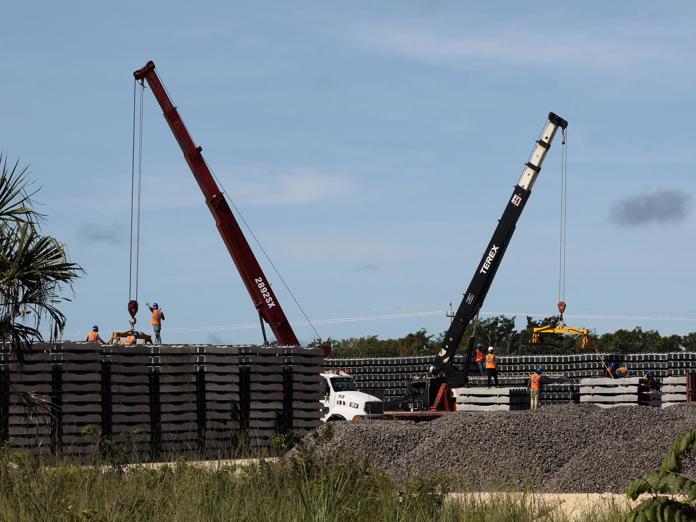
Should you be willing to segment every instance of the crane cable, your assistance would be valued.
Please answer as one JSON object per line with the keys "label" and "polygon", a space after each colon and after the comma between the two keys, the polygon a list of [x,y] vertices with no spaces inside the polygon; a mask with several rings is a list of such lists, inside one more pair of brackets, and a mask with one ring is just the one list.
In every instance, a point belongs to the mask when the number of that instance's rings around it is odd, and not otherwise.
{"label": "crane cable", "polygon": [[[561,303],[565,311],[566,273],[566,263],[567,257],[566,253],[567,237],[567,179],[568,175],[567,162],[567,145],[568,137],[567,128],[562,130],[561,186],[560,199],[560,223],[559,246],[559,278],[558,289],[559,311],[561,311],[561,322],[563,321],[563,312],[561,310]],[[608,374],[612,375],[607,365],[594,342],[588,338],[589,346],[595,353],[598,359],[603,365]]]}
{"label": "crane cable", "polygon": [[[129,265],[129,301],[133,300],[137,301],[138,296],[139,278],[140,227],[141,215],[142,171],[143,127],[143,101],[144,85],[141,81],[139,112],[139,116],[136,121],[137,108],[137,80],[134,80],[133,89],[132,145],[131,152],[131,187]],[[136,151],[136,140],[137,142],[137,154]]]}
{"label": "crane cable", "polygon": [[213,175],[217,182],[220,186],[224,195],[236,213],[239,217],[265,257],[289,294],[305,319],[315,334],[318,340],[322,339],[317,330],[305,311],[276,266],[265,249],[262,245],[239,209],[227,192],[221,182],[213,172]]}
{"label": "crane cable", "polygon": [[558,291],[558,298],[559,304],[565,301],[566,283],[566,255],[567,233],[567,143],[568,139],[567,128],[562,130],[561,186],[560,197],[560,223],[559,246],[559,268]]}
{"label": "crane cable", "polygon": [[[317,339],[322,339],[317,330],[298,300],[263,246],[255,234],[239,209],[225,188],[222,182],[216,175],[212,168],[205,162],[215,181],[218,185],[223,195],[239,218],[242,222],[272,268],[293,300],[308,324],[316,335]],[[165,91],[167,91],[165,83],[161,82]],[[142,130],[142,113],[141,115],[141,132]],[[141,99],[141,114],[142,112],[142,97]],[[167,92],[168,97],[171,98]],[[142,142],[142,133],[141,140]]]}

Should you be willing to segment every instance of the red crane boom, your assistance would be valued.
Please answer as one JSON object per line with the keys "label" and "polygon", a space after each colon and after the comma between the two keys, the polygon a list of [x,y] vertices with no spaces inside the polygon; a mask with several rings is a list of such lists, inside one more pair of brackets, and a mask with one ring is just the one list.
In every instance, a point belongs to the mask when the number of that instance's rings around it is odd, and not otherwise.
{"label": "red crane boom", "polygon": [[193,140],[155,71],[154,61],[149,61],[144,67],[134,72],[135,79],[142,82],[146,81],[163,111],[163,115],[176,139],[191,170],[205,198],[208,207],[214,218],[219,232],[235,264],[252,300],[262,319],[268,323],[280,345],[299,346],[299,342],[273,291],[229,206],[202,155],[202,148],[195,145]]}

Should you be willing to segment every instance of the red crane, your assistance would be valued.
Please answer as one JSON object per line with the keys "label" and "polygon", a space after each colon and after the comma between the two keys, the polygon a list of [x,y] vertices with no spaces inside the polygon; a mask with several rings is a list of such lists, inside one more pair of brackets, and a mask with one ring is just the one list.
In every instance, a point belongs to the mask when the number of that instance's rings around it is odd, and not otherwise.
{"label": "red crane", "polygon": [[219,232],[234,262],[255,306],[259,313],[263,330],[263,321],[268,323],[279,344],[289,346],[299,346],[299,342],[294,332],[226,200],[203,157],[201,147],[196,146],[177,111],[155,71],[154,61],[149,61],[144,67],[133,72],[135,79],[141,82],[146,81],[163,111],[163,115],[179,145],[195,179],[198,183],[216,223]]}

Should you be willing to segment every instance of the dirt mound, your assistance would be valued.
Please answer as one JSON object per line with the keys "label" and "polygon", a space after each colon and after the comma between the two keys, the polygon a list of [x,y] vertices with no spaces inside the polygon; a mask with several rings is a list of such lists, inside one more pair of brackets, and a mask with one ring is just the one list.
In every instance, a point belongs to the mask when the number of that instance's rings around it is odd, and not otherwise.
{"label": "dirt mound", "polygon": [[[382,467],[398,480],[412,476],[442,473],[455,479],[461,487],[482,490],[527,486],[542,491],[565,492],[623,492],[630,480],[642,472],[657,467],[677,437],[687,431],[696,428],[696,406],[686,404],[663,409],[644,407],[620,407],[607,410],[587,405],[550,406],[534,411],[470,413],[449,415],[429,423],[412,423],[405,421],[373,421],[361,423],[333,423],[334,434],[330,442],[322,442],[314,449],[326,458],[339,458],[344,455],[359,455]],[[686,468],[691,475],[696,468],[692,460]]]}

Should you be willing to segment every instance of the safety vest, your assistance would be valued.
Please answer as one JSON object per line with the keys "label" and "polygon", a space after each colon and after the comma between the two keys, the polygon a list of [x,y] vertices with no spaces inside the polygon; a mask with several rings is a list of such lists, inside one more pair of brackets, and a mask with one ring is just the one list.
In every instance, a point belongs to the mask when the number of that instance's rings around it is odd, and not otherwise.
{"label": "safety vest", "polygon": [[537,390],[541,389],[541,383],[542,377],[540,374],[534,373],[530,375],[530,388],[533,390]]}
{"label": "safety vest", "polygon": [[94,331],[90,331],[87,335],[87,341],[90,342],[97,342],[97,341],[99,338],[99,332]]}
{"label": "safety vest", "polygon": [[159,325],[161,322],[161,318],[163,315],[163,313],[161,309],[154,309],[152,313],[152,317],[151,322],[152,325]]}
{"label": "safety vest", "polygon": [[497,367],[496,363],[495,356],[494,354],[487,354],[485,358],[485,367],[488,369],[496,369]]}
{"label": "safety vest", "polygon": [[125,346],[131,346],[136,345],[137,341],[137,339],[135,335],[130,335],[128,336],[127,336],[123,344]]}
{"label": "safety vest", "polygon": [[482,362],[484,360],[484,356],[483,352],[479,349],[477,349],[476,352],[475,357],[475,361],[477,364]]}
{"label": "safety vest", "polygon": [[617,370],[617,375],[619,375],[623,377],[625,377],[629,375],[629,371],[628,368],[624,367],[622,367]]}

